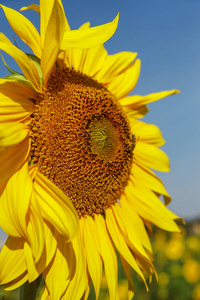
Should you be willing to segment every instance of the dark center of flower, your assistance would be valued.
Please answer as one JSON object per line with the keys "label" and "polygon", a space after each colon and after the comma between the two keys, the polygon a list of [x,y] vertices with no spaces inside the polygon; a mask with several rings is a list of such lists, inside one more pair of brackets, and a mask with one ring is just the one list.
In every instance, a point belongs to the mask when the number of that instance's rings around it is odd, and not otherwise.
{"label": "dark center of flower", "polygon": [[72,69],[57,69],[50,77],[47,88],[40,96],[35,106],[35,110],[30,124],[32,141],[31,146],[31,162],[37,163],[39,171],[57,186],[70,198],[74,205],[79,216],[92,215],[104,212],[105,209],[116,203],[124,189],[129,177],[132,161],[132,140],[129,126],[122,110],[115,97],[103,86],[91,78]]}

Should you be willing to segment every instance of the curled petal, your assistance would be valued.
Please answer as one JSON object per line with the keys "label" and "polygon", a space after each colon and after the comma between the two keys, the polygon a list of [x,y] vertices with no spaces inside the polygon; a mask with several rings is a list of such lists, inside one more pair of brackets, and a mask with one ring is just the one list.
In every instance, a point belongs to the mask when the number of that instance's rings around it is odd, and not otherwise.
{"label": "curled petal", "polygon": [[38,94],[29,87],[26,85],[22,83],[16,81],[0,78],[0,92],[5,95],[13,99],[14,98],[23,97],[21,98],[32,99],[36,99],[38,98]]}
{"label": "curled petal", "polygon": [[53,225],[61,234],[65,236],[67,240],[71,240],[75,236],[77,229],[77,223],[78,221],[76,212],[73,205],[67,196],[55,185],[41,174],[37,172],[34,183],[34,188],[36,192],[36,196],[42,212],[43,217]]}
{"label": "curled petal", "polygon": [[12,44],[6,36],[2,33],[0,33],[0,49],[7,53],[8,54],[13,57],[13,58],[17,63],[21,69],[25,76],[29,81],[32,85],[33,87],[36,91],[40,91],[40,80],[38,72],[35,66],[28,57],[25,53]]}
{"label": "curled petal", "polygon": [[24,246],[24,239],[22,238],[15,238],[10,236],[7,240],[0,253],[0,266],[1,264],[0,273],[0,284],[3,285],[8,283],[11,282],[17,278],[20,278],[23,273],[26,272],[26,263],[23,250]]}
{"label": "curled petal", "polygon": [[164,91],[156,93],[154,93],[144,96],[136,95],[130,96],[120,99],[120,102],[122,106],[126,106],[131,108],[134,109],[139,106],[142,106],[147,104],[153,102],[157,101],[165,97],[170,96],[177,93],[180,93],[179,90],[174,89],[169,91]]}
{"label": "curled petal", "polygon": [[94,47],[98,45],[102,44],[108,40],[114,33],[116,30],[118,23],[119,15],[117,15],[117,16],[112,22],[102,25],[94,27],[84,29],[80,30],[73,30],[66,32],[65,32],[61,45],[61,50],[65,50],[71,48],[77,48],[84,49]]}
{"label": "curled petal", "polygon": [[10,97],[5,95],[0,92],[0,100],[1,98],[0,105],[0,122],[17,122],[15,121],[22,122],[26,119],[32,114],[34,110],[34,106],[33,102],[21,97],[17,98],[17,96],[13,99]]}
{"label": "curled petal", "polygon": [[34,10],[35,12],[40,13],[40,6],[35,4],[31,4],[31,5],[24,7],[21,8],[20,11],[25,11],[31,9],[29,10]]}
{"label": "curled petal", "polygon": [[27,230],[28,239],[32,250],[33,255],[35,259],[35,262],[38,262],[43,252],[44,248],[44,237],[45,239],[44,232],[44,228],[42,215],[41,213],[39,204],[37,202],[36,196],[34,192],[32,192],[31,199],[31,201],[29,209],[27,216],[28,221]]}

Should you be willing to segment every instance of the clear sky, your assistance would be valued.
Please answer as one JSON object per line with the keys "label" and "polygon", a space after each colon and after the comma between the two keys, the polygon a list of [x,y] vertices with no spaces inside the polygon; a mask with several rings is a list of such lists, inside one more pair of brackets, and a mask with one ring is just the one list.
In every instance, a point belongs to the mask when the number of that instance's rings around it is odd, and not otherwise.
{"label": "clear sky", "polygon": [[[172,198],[172,202],[169,206],[175,213],[187,219],[191,219],[195,217],[200,217],[200,121],[199,113],[200,109],[200,0],[194,0],[103,0],[99,1],[91,0],[76,0],[70,1],[62,0],[71,29],[77,29],[82,23],[90,21],[92,26],[99,25],[111,21],[120,11],[120,18],[118,28],[114,35],[105,45],[110,54],[122,51],[129,51],[138,52],[138,56],[142,62],[141,74],[137,86],[132,93],[144,95],[150,93],[174,88],[179,89],[181,93],[164,99],[149,105],[150,111],[143,120],[149,123],[153,123],[160,127],[166,142],[162,148],[169,156],[171,163],[171,172],[159,174]],[[15,9],[34,3],[38,3],[38,1],[33,2],[29,0],[1,0],[0,3]],[[0,31],[5,34],[13,41],[14,35],[1,10],[0,15]],[[34,24],[39,28],[39,19],[36,13],[24,11],[24,15],[31,19]],[[0,77],[6,76],[7,72],[0,61]],[[22,50],[28,51],[28,48],[17,40],[18,44]],[[7,63],[15,66],[12,59],[5,55]]]}

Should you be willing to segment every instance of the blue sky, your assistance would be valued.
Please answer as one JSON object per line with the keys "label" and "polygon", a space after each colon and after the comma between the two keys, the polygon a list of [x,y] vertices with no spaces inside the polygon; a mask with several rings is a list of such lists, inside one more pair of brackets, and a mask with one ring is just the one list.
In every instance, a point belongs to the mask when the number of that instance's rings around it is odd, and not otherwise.
{"label": "blue sky", "polygon": [[[138,52],[138,56],[142,62],[141,74],[137,85],[132,93],[144,95],[150,93],[174,88],[179,89],[181,93],[149,105],[150,111],[143,121],[153,123],[160,127],[166,142],[162,148],[169,156],[171,163],[171,172],[159,174],[172,198],[172,202],[169,206],[175,213],[187,219],[191,219],[200,216],[200,140],[199,136],[200,120],[199,116],[200,104],[200,0],[169,0],[165,1],[159,0],[103,0],[99,1],[89,0],[79,0],[67,1],[63,0],[63,4],[71,29],[77,29],[82,23],[90,21],[92,26],[99,25],[111,21],[120,12],[119,26],[115,34],[105,45],[110,54],[122,51],[129,51]],[[1,4],[17,9],[35,2],[27,0],[1,0]],[[1,31],[13,41],[14,35],[1,10],[0,17]],[[32,20],[36,26],[39,26],[39,19],[36,13],[30,12],[23,13]],[[0,61],[0,77],[6,76],[7,72]],[[5,56],[7,63],[15,65],[9,57]],[[21,49],[28,51],[24,44],[18,42]]]}

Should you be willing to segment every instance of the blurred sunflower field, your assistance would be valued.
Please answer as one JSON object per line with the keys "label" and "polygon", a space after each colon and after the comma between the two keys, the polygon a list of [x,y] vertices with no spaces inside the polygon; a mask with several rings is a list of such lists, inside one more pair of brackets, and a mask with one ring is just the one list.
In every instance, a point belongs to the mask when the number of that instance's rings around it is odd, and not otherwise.
{"label": "blurred sunflower field", "polygon": [[[133,273],[132,274],[135,290],[135,295],[134,299],[151,300],[200,300],[200,219],[193,222],[189,222],[185,227],[182,227],[182,234],[170,233],[157,229],[156,228],[152,238],[152,242],[154,254],[154,264],[158,274],[158,282],[154,276],[151,283],[148,283],[149,291],[147,292],[143,283],[139,277]],[[121,264],[119,263],[119,268],[118,273],[119,283],[118,287],[119,291],[119,300],[128,300],[128,283]],[[17,289],[13,291],[5,292],[1,286],[0,289],[0,300],[19,300],[19,290]],[[106,283],[106,280],[103,275],[102,285],[99,300],[109,300],[109,295]],[[94,300],[95,296],[94,289],[91,290],[88,300]],[[43,284],[41,284],[41,288],[38,294],[38,300],[40,299]]]}

